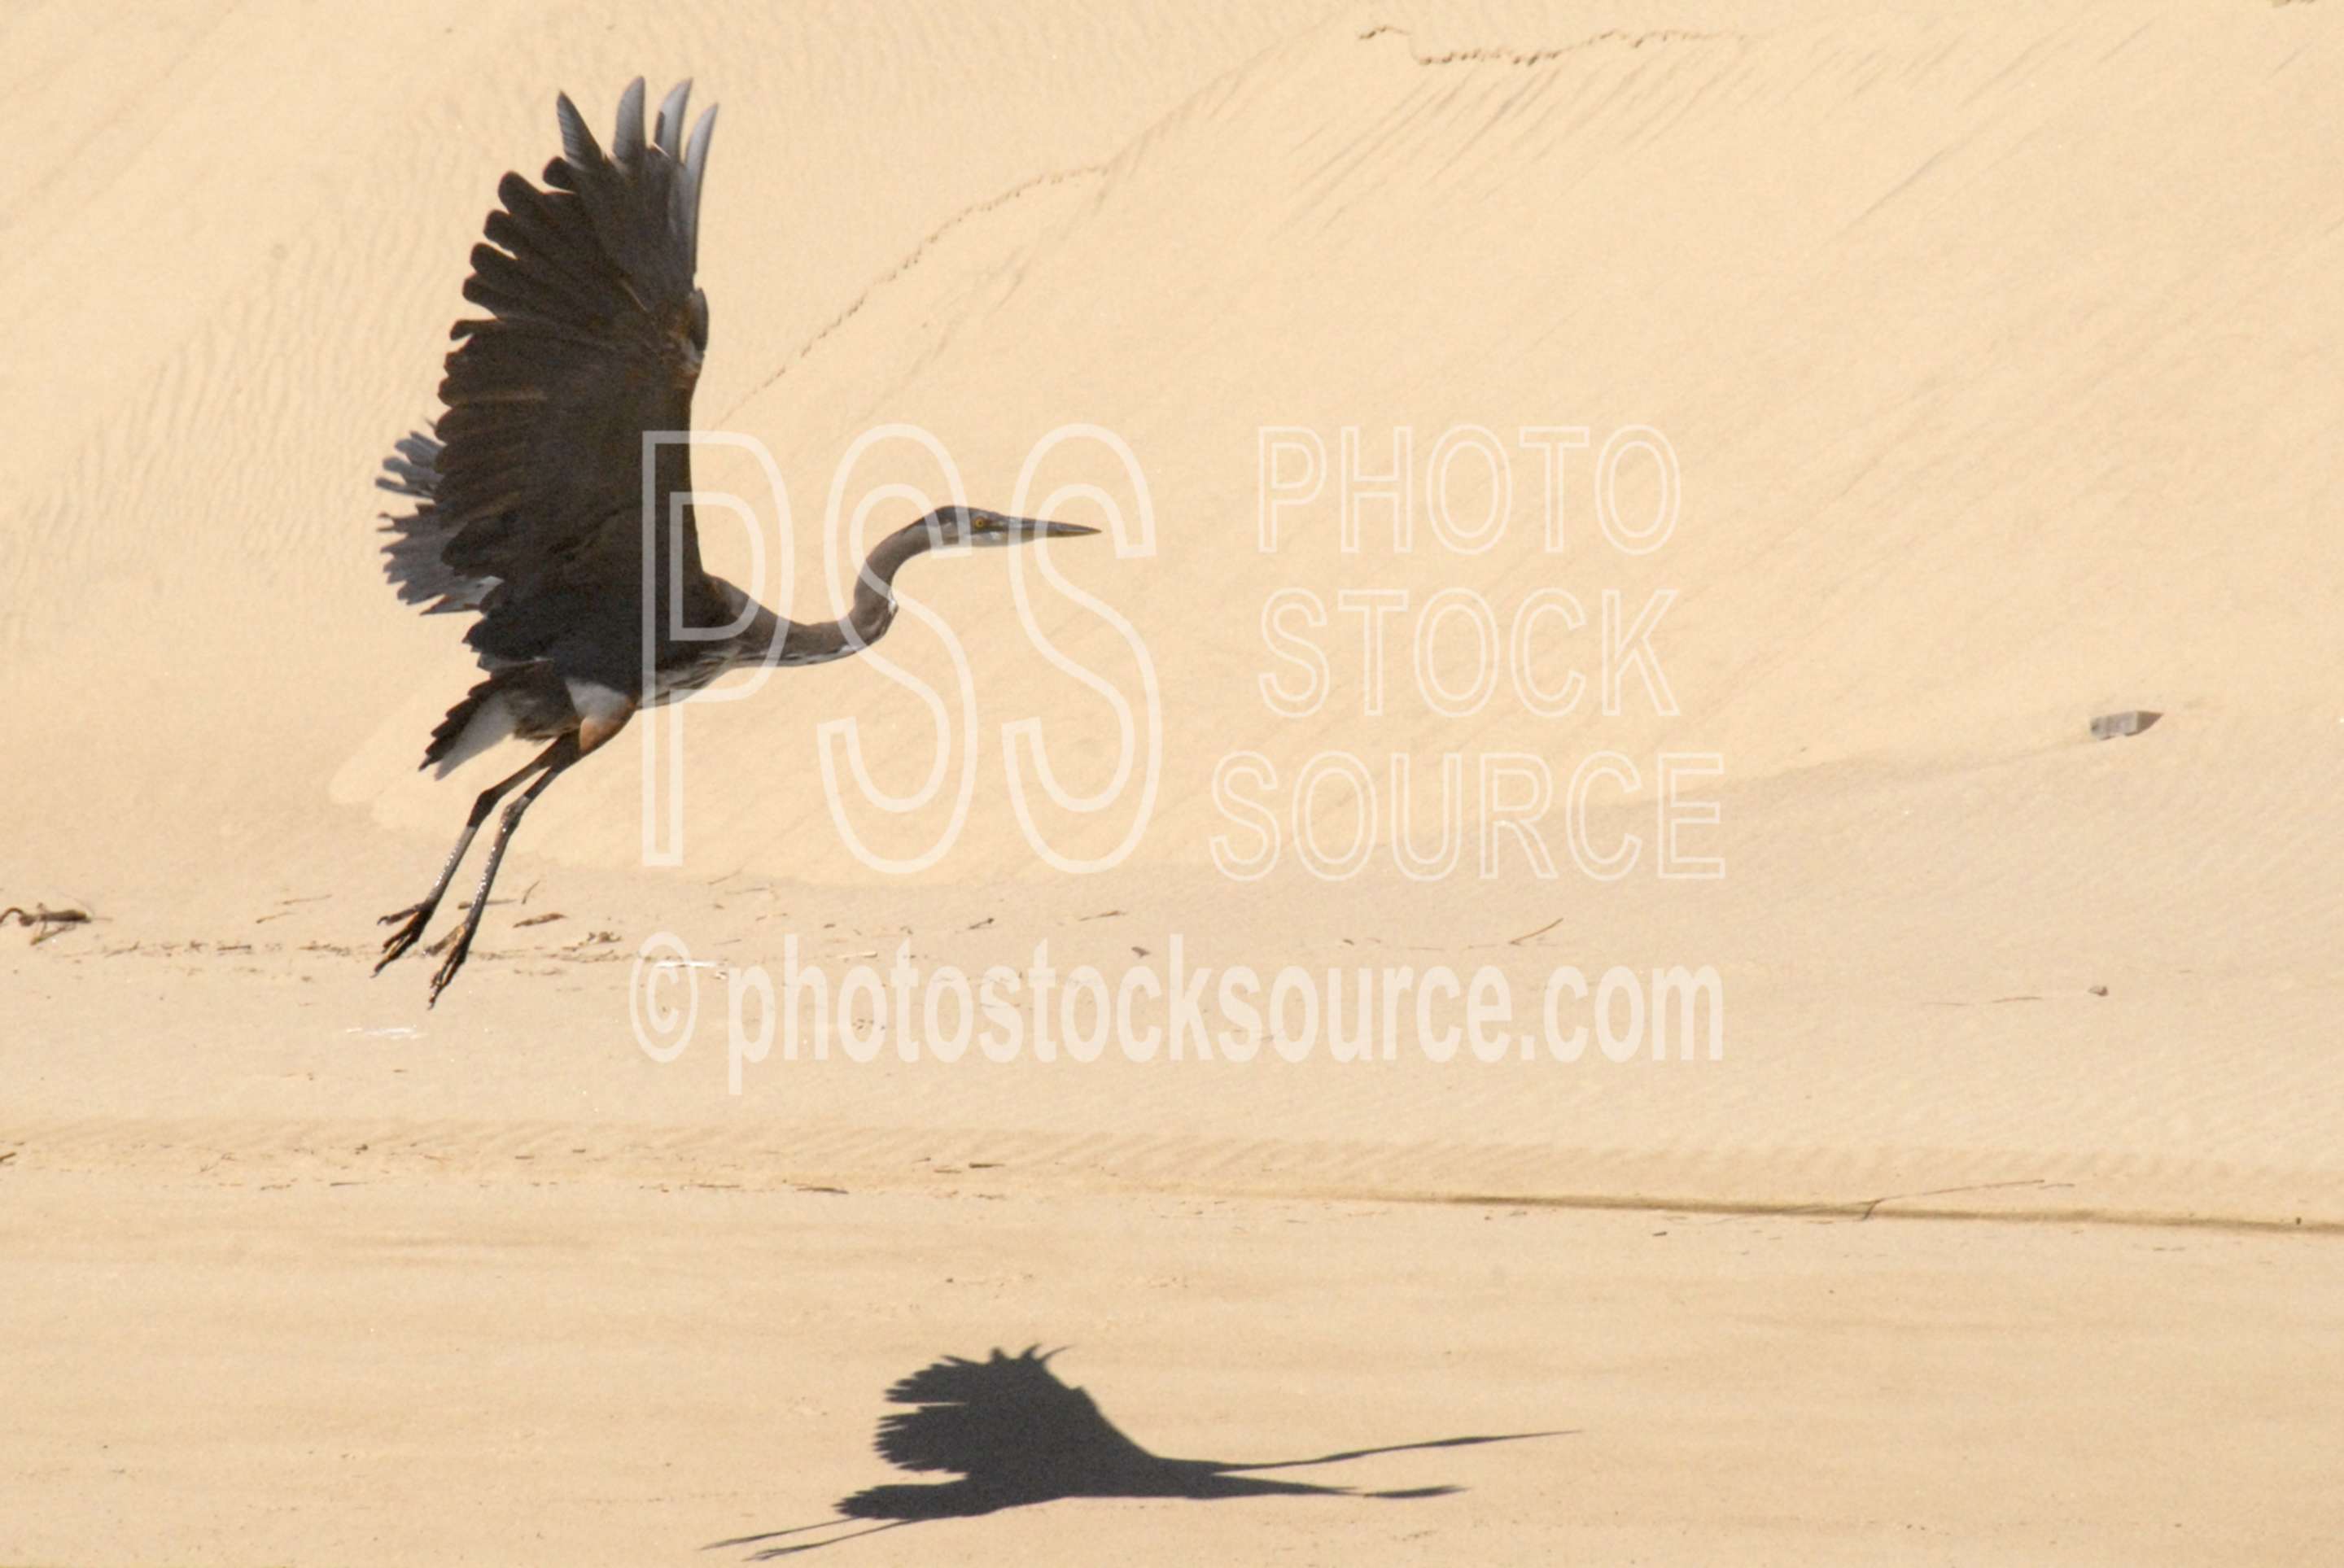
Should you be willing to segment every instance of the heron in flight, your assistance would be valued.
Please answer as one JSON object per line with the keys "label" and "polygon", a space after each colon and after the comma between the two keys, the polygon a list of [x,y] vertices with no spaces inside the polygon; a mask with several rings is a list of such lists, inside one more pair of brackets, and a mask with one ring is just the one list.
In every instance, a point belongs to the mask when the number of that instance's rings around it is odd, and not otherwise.
{"label": "heron in flight", "polygon": [[[1036,1344],[1014,1358],[996,1347],[985,1362],[948,1355],[893,1385],[885,1398],[902,1408],[883,1417],[874,1446],[881,1458],[901,1470],[923,1473],[959,1473],[956,1481],[876,1484],[836,1503],[834,1520],[712,1543],[710,1550],[755,1544],[757,1560],[773,1560],[920,1522],[971,1517],[1072,1498],[1184,1499],[1204,1502],[1276,1495],[1399,1500],[1437,1497],[1460,1490],[1449,1484],[1366,1493],[1344,1486],[1263,1477],[1256,1472],[1328,1466],[1387,1454],[1484,1445],[1566,1434],[1556,1431],[1475,1435],[1337,1452],[1307,1458],[1266,1462],[1232,1462],[1166,1458],[1145,1449],[1108,1419],[1086,1392],[1061,1382]],[[844,1526],[851,1521],[876,1521],[868,1527],[790,1546],[763,1543]]]}
{"label": "heron in flight", "polygon": [[420,940],[480,828],[511,791],[465,920],[430,982],[433,1004],[467,960],[504,852],[527,808],[561,774],[617,735],[639,709],[682,699],[737,667],[818,663],[858,653],[887,632],[895,612],[894,577],[907,560],[935,548],[1005,546],[1098,530],[949,504],[881,540],[861,568],[850,613],[834,622],[794,622],[704,569],[690,508],[690,406],[708,342],[709,304],[695,282],[698,215],[715,110],[706,110],[685,139],[688,81],[668,94],[647,138],[642,78],[622,94],[611,149],[603,151],[566,95],[556,101],[563,152],[545,166],[542,189],[515,172],[504,176],[462,292],[488,316],[457,323],[438,395],[446,408],[431,428],[400,439],[378,484],[415,502],[411,514],[387,518],[387,573],[403,602],[478,616],[464,638],[487,673],[436,727],[423,761],[440,775],[510,736],[549,743],[529,763],[480,792],[439,878],[422,900],[391,915],[378,972]]}

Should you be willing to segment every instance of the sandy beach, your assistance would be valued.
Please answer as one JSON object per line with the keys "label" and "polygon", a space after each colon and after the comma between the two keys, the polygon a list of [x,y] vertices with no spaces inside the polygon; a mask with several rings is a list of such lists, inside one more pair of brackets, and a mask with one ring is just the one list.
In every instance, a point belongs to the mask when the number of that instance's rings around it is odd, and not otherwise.
{"label": "sandy beach", "polygon": [[[2332,522],[2344,504],[2344,25],[2334,5],[1415,5],[568,10],[501,0],[365,17],[260,0],[132,14],[45,3],[10,10],[0,266],[16,303],[0,369],[0,651],[12,702],[0,934],[0,1336],[15,1367],[0,1450],[0,1564],[862,1563],[2322,1563],[2344,1528],[2330,1477],[2344,1397],[2344,637]],[[602,136],[631,78],[719,104],[697,261],[712,322],[693,417],[709,563],[794,616],[836,616],[864,542],[947,496],[1104,533],[911,564],[894,632],[864,658],[756,673],[652,714],[551,788],[516,837],[467,968],[432,1007],[426,955],[372,974],[384,915],[422,893],[477,791],[529,756],[516,740],[440,780],[415,763],[477,674],[457,616],[416,616],[383,583],[377,465],[426,420],[496,181],[559,153],[557,91]],[[908,1397],[929,1367],[968,1398]]]}

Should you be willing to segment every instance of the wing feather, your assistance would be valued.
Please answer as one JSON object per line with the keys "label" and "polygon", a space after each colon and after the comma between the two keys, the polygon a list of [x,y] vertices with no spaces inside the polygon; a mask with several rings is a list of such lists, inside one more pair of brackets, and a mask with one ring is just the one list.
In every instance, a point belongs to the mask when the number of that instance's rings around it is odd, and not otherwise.
{"label": "wing feather", "polygon": [[620,104],[612,152],[613,160],[621,166],[631,168],[639,163],[644,149],[643,125],[644,81],[637,76],[625,90]]}
{"label": "wing feather", "polygon": [[406,515],[383,514],[383,531],[392,536],[384,547],[387,572],[402,603],[422,606],[426,614],[474,609],[495,586],[494,579],[469,579],[449,569],[441,559],[441,550],[453,528],[434,502],[440,479],[437,463],[442,449],[438,440],[420,433],[413,433],[399,440],[376,483],[384,490],[414,500],[415,510]]}
{"label": "wing feather", "polygon": [[692,83],[687,78],[675,84],[663,99],[657,116],[656,139],[661,148],[672,156],[676,152],[682,134]]}

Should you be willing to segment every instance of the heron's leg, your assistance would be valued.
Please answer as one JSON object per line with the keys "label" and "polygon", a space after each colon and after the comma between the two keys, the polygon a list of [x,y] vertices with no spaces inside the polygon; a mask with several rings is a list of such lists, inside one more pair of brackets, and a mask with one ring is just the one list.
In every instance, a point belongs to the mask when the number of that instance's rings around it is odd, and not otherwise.
{"label": "heron's leg", "polygon": [[[916,1520],[897,1519],[860,1530],[833,1536],[822,1541],[773,1547],[752,1553],[751,1561],[769,1561],[817,1549],[832,1544],[920,1522]],[[794,1530],[773,1533],[781,1535],[799,1533]],[[773,1537],[748,1537],[747,1542]],[[809,1526],[803,1529],[821,1528],[823,1526]],[[717,1543],[721,1546],[735,1543]]]}
{"label": "heron's leg", "polygon": [[383,954],[375,968],[375,973],[403,954],[419,940],[440,902],[480,828],[504,796],[533,773],[545,767],[552,752],[549,749],[507,778],[485,789],[477,799],[465,825],[432,889],[419,903],[381,918],[379,924],[400,926],[384,943]]}
{"label": "heron's leg", "polygon": [[557,778],[583,755],[576,731],[559,738],[531,766],[543,768],[542,775],[506,808],[493,840],[476,892],[455,942],[433,978],[431,1005],[462,967],[487,906],[490,893],[510,839],[529,806]]}

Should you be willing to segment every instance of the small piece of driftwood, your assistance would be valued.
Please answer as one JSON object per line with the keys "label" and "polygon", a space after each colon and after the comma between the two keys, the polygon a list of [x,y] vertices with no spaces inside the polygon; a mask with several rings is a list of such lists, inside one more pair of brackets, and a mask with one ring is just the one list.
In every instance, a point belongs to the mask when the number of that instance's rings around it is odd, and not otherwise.
{"label": "small piece of driftwood", "polygon": [[0,925],[5,925],[10,920],[35,930],[32,941],[35,946],[61,929],[87,922],[91,918],[87,911],[76,909],[53,910],[44,906],[36,906],[30,912],[20,907],[11,906],[0,911]]}

